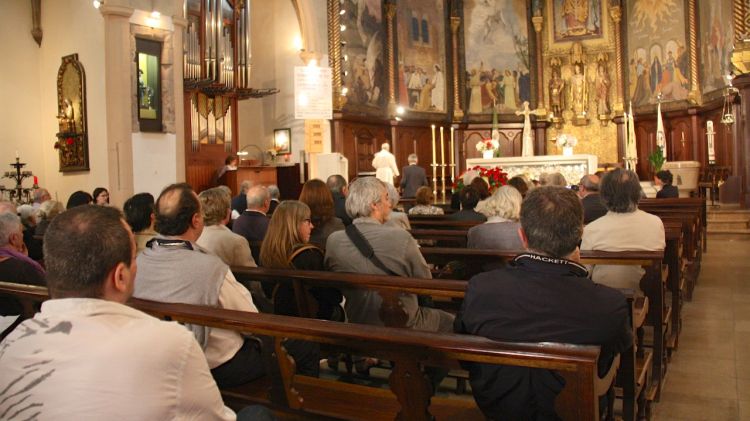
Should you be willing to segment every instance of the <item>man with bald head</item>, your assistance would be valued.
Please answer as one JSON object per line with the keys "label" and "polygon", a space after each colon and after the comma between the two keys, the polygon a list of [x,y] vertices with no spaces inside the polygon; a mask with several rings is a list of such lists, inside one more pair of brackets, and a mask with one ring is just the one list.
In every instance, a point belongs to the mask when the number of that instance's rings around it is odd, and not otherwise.
{"label": "man with bald head", "polygon": [[257,185],[249,188],[246,194],[247,208],[233,223],[232,228],[233,232],[246,238],[250,246],[254,261],[260,264],[260,244],[263,240],[268,229],[270,219],[267,215],[269,211],[271,202],[270,194],[267,187],[262,185]]}
{"label": "man with bald head", "polygon": [[603,216],[607,213],[607,209],[601,199],[599,192],[599,186],[600,178],[595,174],[587,174],[582,177],[578,186],[578,195],[581,199],[584,213],[584,224],[587,224]]}
{"label": "man with bald head", "polygon": [[[135,281],[134,297],[164,302],[187,303],[243,311],[258,312],[249,291],[237,281],[228,267],[221,259],[195,244],[205,227],[199,199],[189,184],[171,184],[163,190],[155,204],[155,230],[159,233],[137,257],[138,271]],[[219,387],[230,387],[249,382],[262,376],[264,372],[260,357],[260,345],[254,338],[245,338],[237,332],[195,325],[187,325],[201,345],[212,373]]]}

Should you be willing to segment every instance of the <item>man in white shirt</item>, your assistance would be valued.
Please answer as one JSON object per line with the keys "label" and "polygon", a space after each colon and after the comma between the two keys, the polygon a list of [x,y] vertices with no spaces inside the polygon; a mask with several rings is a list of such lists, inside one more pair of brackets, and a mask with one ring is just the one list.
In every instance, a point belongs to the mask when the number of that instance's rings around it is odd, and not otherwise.
{"label": "man in white shirt", "polygon": [[66,211],[54,219],[46,233],[44,247],[48,286],[52,299],[43,303],[41,312],[17,327],[0,345],[0,419],[77,420],[127,419],[154,420],[176,419],[215,420],[235,420],[235,414],[224,405],[201,350],[191,333],[177,323],[164,322],[124,305],[132,294],[137,270],[135,240],[132,232],[118,211],[112,207],[84,206]]}
{"label": "man in white shirt", "polygon": [[[200,201],[188,184],[173,184],[164,189],[157,200],[155,230],[159,233],[137,257],[139,269],[136,279],[134,297],[164,302],[176,302],[210,306],[250,312],[258,312],[248,290],[236,280],[229,268],[221,259],[196,244],[204,229],[204,223]],[[234,331],[187,324],[203,349],[211,371],[219,387],[230,387],[246,383],[261,377],[265,373],[261,360],[259,342],[254,338],[246,338]]]}
{"label": "man in white shirt", "polygon": [[385,183],[393,185],[394,176],[399,176],[399,172],[394,155],[389,152],[390,147],[388,143],[383,143],[380,151],[374,154],[372,165],[376,170],[376,177]]}

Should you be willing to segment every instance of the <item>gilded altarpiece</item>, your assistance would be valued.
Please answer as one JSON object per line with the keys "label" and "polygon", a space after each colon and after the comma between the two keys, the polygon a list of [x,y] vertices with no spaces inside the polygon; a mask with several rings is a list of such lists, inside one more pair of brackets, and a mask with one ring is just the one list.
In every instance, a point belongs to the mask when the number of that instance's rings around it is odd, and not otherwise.
{"label": "gilded altarpiece", "polygon": [[605,0],[546,0],[542,14],[543,24],[542,58],[543,64],[543,82],[540,88],[545,90],[545,106],[553,123],[547,130],[547,154],[562,154],[562,149],[555,144],[559,134],[573,135],[579,140],[574,149],[575,154],[592,154],[598,157],[600,163],[613,163],[622,160],[618,155],[617,126],[611,120],[622,111],[622,99],[618,96],[617,81],[622,79],[618,69],[615,36],[616,27],[613,23],[609,3]]}

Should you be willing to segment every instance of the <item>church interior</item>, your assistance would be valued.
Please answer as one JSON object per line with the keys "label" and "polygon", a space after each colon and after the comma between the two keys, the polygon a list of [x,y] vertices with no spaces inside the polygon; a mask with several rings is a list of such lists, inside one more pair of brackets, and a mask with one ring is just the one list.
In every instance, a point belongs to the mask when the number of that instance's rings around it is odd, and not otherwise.
{"label": "church interior", "polygon": [[[703,212],[689,234],[681,234],[680,256],[689,248],[696,254],[674,264],[677,288],[684,281],[696,289],[690,300],[668,286],[662,298],[672,313],[665,316],[680,346],[665,340],[661,365],[635,384],[659,384],[635,397],[636,414],[626,412],[618,398],[616,417],[638,419],[750,419],[750,357],[747,353],[750,293],[746,281],[750,218],[750,3],[743,0],[100,0],[7,0],[0,3],[0,55],[6,57],[0,76],[0,114],[7,117],[0,153],[2,199],[31,198],[35,188],[44,187],[63,204],[74,191],[106,186],[115,207],[141,191],[157,196],[170,183],[187,182],[198,192],[224,182],[237,194],[244,179],[280,186],[281,199],[297,199],[305,181],[341,173],[347,180],[376,175],[371,159],[387,142],[399,168],[407,166],[410,154],[417,154],[438,204],[449,204],[453,189],[474,166],[499,165],[511,176],[522,174],[537,181],[542,172],[561,172],[573,187],[583,175],[621,167],[635,170],[648,197],[656,195],[653,180],[659,168],[673,171],[682,198],[702,198]],[[306,70],[325,75],[314,99],[301,94]],[[228,156],[239,156],[238,173],[216,177]],[[649,349],[654,346],[659,328],[646,334]]]}

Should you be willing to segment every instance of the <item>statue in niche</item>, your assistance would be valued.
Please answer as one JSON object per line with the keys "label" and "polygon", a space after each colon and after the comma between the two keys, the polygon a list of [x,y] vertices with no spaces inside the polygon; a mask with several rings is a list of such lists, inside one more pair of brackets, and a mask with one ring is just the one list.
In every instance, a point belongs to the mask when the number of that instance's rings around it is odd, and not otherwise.
{"label": "statue in niche", "polygon": [[575,63],[573,66],[573,74],[570,79],[571,99],[571,104],[573,113],[577,117],[581,116],[585,117],[586,111],[587,93],[585,69],[583,63]]}
{"label": "statue in niche", "polygon": [[550,108],[553,118],[561,118],[564,106],[563,101],[563,94],[565,86],[565,81],[561,78],[560,63],[558,59],[554,59],[550,61],[551,69],[551,78],[549,84],[549,88]]}
{"label": "statue in niche", "polygon": [[610,90],[611,82],[607,70],[607,56],[602,54],[598,57],[597,64],[597,71],[594,83],[597,111],[598,118],[603,122],[609,119],[609,115],[611,111],[610,98]]}

